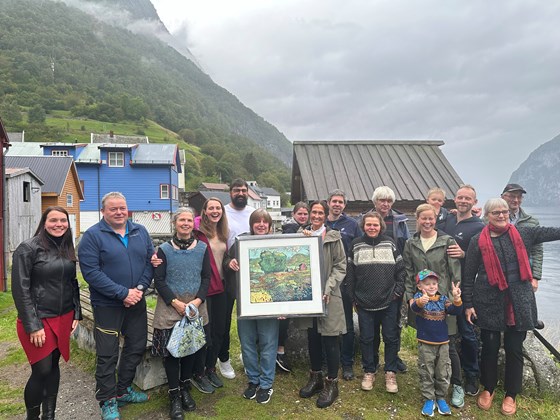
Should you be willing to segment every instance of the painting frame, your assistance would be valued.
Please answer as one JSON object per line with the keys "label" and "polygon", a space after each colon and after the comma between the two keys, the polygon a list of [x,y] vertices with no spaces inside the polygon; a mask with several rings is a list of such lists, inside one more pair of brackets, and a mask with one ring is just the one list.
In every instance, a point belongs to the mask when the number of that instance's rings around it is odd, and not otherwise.
{"label": "painting frame", "polygon": [[314,317],[326,315],[326,305],[322,298],[324,291],[324,270],[322,244],[321,238],[317,236],[306,236],[302,234],[287,234],[283,235],[243,235],[236,238],[236,256],[240,269],[237,273],[237,319]]}

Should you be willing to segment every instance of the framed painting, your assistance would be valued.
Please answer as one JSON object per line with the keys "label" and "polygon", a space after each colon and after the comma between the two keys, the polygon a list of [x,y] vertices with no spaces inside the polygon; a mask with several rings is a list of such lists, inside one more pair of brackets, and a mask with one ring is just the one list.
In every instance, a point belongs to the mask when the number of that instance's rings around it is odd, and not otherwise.
{"label": "framed painting", "polygon": [[237,274],[238,284],[237,306],[238,318],[283,317],[324,316],[326,309],[322,299],[324,287],[323,280],[323,261],[322,244],[319,237],[308,237],[301,234],[288,234],[286,235],[262,235],[241,236],[237,238],[237,258],[240,268]]}

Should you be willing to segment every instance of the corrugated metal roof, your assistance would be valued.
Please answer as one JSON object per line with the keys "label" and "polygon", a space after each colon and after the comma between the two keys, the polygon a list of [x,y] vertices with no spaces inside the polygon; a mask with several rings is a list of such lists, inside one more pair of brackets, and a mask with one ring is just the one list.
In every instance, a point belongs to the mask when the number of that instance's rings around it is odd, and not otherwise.
{"label": "corrugated metal roof", "polygon": [[262,192],[267,196],[275,195],[276,196],[280,196],[280,193],[274,189],[269,187],[261,187]]}
{"label": "corrugated metal roof", "polygon": [[29,168],[28,167],[24,168],[7,168],[9,167],[5,168],[5,172],[6,178],[12,178],[28,173],[35,178],[40,185],[43,185],[44,183],[40,177],[36,174]]}
{"label": "corrugated metal roof", "polygon": [[72,157],[35,156],[6,156],[5,161],[7,167],[20,168],[29,168],[38,176],[43,180],[44,184],[42,188],[42,193],[54,193],[60,195],[67,177],[73,161]]}
{"label": "corrugated metal roof", "polygon": [[132,157],[131,164],[169,164],[171,165],[175,163],[177,146],[174,144],[139,144],[132,152]]}
{"label": "corrugated metal roof", "polygon": [[395,191],[397,201],[423,201],[428,190],[436,186],[444,189],[449,199],[453,198],[454,193],[463,182],[440,149],[444,141],[394,141],[297,141],[293,142],[294,162],[292,173],[292,201],[326,199],[332,189],[342,189],[346,194],[349,201],[370,201],[375,187],[386,185]]}
{"label": "corrugated metal roof", "polygon": [[229,192],[211,190],[209,191],[199,191],[199,192],[206,200],[213,197],[220,199],[223,205],[227,205],[231,202],[231,198]]}
{"label": "corrugated metal roof", "polygon": [[19,142],[23,142],[24,140],[24,132],[7,132],[8,138],[10,143]]}
{"label": "corrugated metal roof", "polygon": [[41,143],[33,142],[15,142],[17,143],[12,143],[10,147],[7,152],[7,156],[43,156],[43,150],[41,147]]}
{"label": "corrugated metal roof", "polygon": [[90,140],[91,138],[91,143],[105,143],[128,144],[149,144],[148,136],[136,136],[116,135],[95,133],[91,133]]}

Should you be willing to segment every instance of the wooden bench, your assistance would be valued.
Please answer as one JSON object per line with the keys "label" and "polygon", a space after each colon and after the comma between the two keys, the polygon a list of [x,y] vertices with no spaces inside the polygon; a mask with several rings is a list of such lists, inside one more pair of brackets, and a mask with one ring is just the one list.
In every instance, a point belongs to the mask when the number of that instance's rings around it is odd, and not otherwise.
{"label": "wooden bench", "polygon": [[[144,390],[150,389],[167,383],[167,380],[163,364],[162,358],[158,357],[152,358],[151,352],[153,333],[153,310],[147,308],[147,315],[148,321],[147,325],[148,331],[148,337],[146,345],[146,350],[140,364],[137,368],[136,374],[134,382],[138,387]],[[80,289],[80,298],[83,320],[80,324],[74,335],[78,345],[81,348],[95,353],[95,342],[93,333],[94,327],[94,323],[93,312],[90,300],[89,289]],[[121,337],[121,350],[123,342]]]}

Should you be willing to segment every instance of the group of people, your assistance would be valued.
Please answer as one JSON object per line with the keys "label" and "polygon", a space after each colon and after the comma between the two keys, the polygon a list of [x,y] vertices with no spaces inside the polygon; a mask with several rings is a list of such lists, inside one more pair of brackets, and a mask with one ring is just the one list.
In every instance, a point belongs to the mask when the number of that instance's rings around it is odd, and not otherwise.
{"label": "group of people", "polygon": [[[420,388],[424,401],[422,415],[451,414],[446,398],[451,383],[451,406],[463,407],[465,394],[478,395],[477,404],[483,411],[491,408],[498,380],[498,353],[503,333],[506,361],[502,414],[516,413],[516,396],[521,392],[523,360],[522,345],[527,332],[537,325],[535,295],[542,270],[542,242],[560,240],[560,228],[540,228],[537,221],[519,207],[525,190],[517,184],[508,184],[500,197],[487,201],[482,221],[473,186],[462,185],[455,195],[455,210],[444,209],[445,192],[437,187],[429,191],[425,202],[416,209],[417,230],[410,236],[406,216],[392,208],[396,198],[389,186],[376,187],[372,199],[374,207],[356,219],[345,214],[346,196],[342,190],[333,190],[326,201],[296,204],[291,218],[283,226],[283,232],[321,237],[323,269],[322,297],[327,309],[324,317],[295,318],[293,325],[307,331],[310,370],[308,382],[298,391],[302,399],[317,395],[316,406],[324,409],[337,400],[339,368],[344,380],[354,380],[354,310],[358,319],[363,373],[361,387],[365,391],[373,390],[376,372],[380,369],[379,348],[383,339],[385,388],[389,393],[398,393],[397,372],[406,372],[407,366],[399,357],[401,329],[405,320],[417,330]],[[192,385],[205,394],[223,386],[222,378],[236,378],[230,359],[230,328],[237,290],[236,276],[241,264],[236,258],[236,238],[241,235],[266,235],[272,233],[272,217],[264,210],[247,206],[249,187],[243,179],[235,179],[230,186],[230,204],[211,197],[204,204],[199,216],[190,208],[179,208],[172,217],[173,238],[155,249],[146,228],[129,220],[125,196],[115,191],[102,198],[102,219],[82,235],[76,259],[67,211],[60,207],[46,208],[34,237],[21,243],[13,256],[12,290],[18,312],[17,333],[33,370],[23,393],[28,419],[54,419],[60,375],[59,358],[69,359],[69,339],[81,318],[79,289],[76,277],[77,260],[90,290],[96,348],[96,394],[103,420],[118,420],[120,405],[148,401],[148,395],[132,387],[133,377],[146,349],[147,325],[145,293],[153,279],[158,295],[153,321],[152,356],[162,357],[169,387],[170,419],[183,419],[183,412],[197,409],[190,392]],[[242,359],[249,384],[241,396],[265,405],[272,397],[276,368],[291,371],[285,349],[288,332],[287,318],[238,319],[237,323]],[[166,349],[175,323],[194,310],[202,317],[206,344],[192,355],[176,358]],[[475,331],[474,324],[480,328],[481,348]],[[125,339],[119,361],[119,339]]]}

